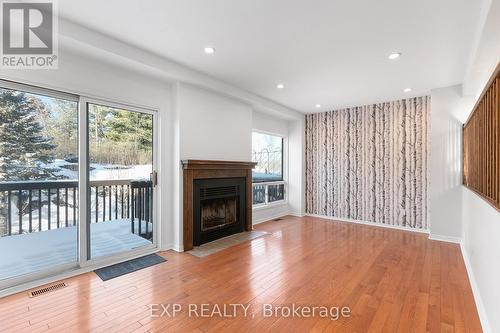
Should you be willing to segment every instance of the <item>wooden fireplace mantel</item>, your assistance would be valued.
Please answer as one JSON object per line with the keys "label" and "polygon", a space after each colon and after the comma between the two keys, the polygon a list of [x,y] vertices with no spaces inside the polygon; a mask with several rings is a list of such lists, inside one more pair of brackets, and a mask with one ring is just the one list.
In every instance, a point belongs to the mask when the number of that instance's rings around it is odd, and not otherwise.
{"label": "wooden fireplace mantel", "polygon": [[255,166],[257,162],[251,162],[229,161],[207,160],[183,160],[182,163],[184,169],[225,169],[223,170],[232,169],[239,169],[252,170]]}
{"label": "wooden fireplace mantel", "polygon": [[245,178],[246,188],[246,212],[245,231],[252,231],[252,170],[256,164],[255,162],[224,161],[211,160],[182,160],[183,172],[183,250],[187,251],[193,248],[193,226],[194,222],[193,201],[193,184],[195,179],[226,178],[231,178],[240,177]]}

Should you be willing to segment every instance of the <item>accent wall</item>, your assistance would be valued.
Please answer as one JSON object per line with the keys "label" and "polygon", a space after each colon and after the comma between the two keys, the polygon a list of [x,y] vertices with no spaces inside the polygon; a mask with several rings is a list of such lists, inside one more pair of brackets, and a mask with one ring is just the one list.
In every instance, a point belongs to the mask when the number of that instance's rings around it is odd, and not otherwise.
{"label": "accent wall", "polygon": [[348,108],[327,112],[307,115],[305,128],[306,152],[306,212],[310,214],[372,222],[395,226],[427,230],[429,217],[429,138],[430,96],[422,96],[408,99]]}

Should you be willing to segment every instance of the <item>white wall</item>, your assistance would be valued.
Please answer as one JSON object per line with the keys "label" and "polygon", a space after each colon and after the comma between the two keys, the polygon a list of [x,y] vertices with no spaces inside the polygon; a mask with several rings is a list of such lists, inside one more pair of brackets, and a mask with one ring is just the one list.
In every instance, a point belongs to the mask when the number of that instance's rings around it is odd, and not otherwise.
{"label": "white wall", "polygon": [[483,325],[483,331],[488,332],[486,327],[490,327],[492,332],[500,332],[500,317],[499,317],[500,305],[500,212],[494,208],[472,191],[464,187],[463,191],[462,208],[464,229],[463,244],[464,254],[469,265],[469,274],[473,274],[472,284],[476,289],[475,291],[481,298],[476,297],[476,304],[481,313],[487,314],[481,318]]}
{"label": "white wall", "polygon": [[291,214],[291,210],[288,202],[284,204],[277,204],[269,206],[254,208],[252,214],[253,225],[268,221]]}
{"label": "white wall", "polygon": [[462,87],[459,85],[438,89],[431,90],[431,142],[430,171],[431,175],[430,192],[430,233],[432,238],[459,242],[462,236],[462,214],[460,209],[462,200],[461,143],[462,124],[461,119],[470,107],[472,99],[465,99],[461,97]]}
{"label": "white wall", "polygon": [[280,135],[288,138],[289,131],[288,126],[288,121],[282,118],[278,118],[273,116],[256,111],[253,111],[252,120],[252,125],[253,129],[265,132],[272,134]]}
{"label": "white wall", "polygon": [[298,216],[304,216],[305,212],[305,116],[303,116],[297,120],[291,121],[289,123],[289,162],[291,166],[289,170],[288,178],[289,200],[291,214]]}
{"label": "white wall", "polygon": [[180,159],[186,159],[249,161],[251,156],[252,109],[249,105],[227,97],[188,84],[179,84],[177,92],[177,111],[179,119],[180,143]]}

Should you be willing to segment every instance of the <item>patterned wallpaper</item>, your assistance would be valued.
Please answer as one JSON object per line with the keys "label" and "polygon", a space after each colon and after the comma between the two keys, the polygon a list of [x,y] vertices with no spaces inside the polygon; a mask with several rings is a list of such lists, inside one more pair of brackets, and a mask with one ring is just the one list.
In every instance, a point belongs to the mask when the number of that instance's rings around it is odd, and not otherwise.
{"label": "patterned wallpaper", "polygon": [[430,96],[426,96],[308,115],[306,115],[306,213],[359,220],[420,229],[428,229],[429,148]]}

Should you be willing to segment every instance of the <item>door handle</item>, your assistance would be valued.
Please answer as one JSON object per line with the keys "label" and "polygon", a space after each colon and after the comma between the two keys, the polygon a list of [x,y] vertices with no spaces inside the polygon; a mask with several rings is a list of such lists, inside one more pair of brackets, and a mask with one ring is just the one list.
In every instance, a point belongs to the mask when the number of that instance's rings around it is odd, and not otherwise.
{"label": "door handle", "polygon": [[150,173],[150,181],[152,182],[152,186],[155,187],[157,186],[157,181],[158,183],[157,177],[158,179],[157,174],[157,172],[156,171],[152,171],[154,172]]}

